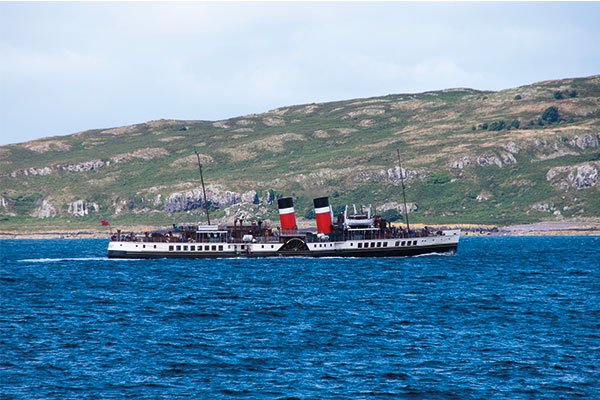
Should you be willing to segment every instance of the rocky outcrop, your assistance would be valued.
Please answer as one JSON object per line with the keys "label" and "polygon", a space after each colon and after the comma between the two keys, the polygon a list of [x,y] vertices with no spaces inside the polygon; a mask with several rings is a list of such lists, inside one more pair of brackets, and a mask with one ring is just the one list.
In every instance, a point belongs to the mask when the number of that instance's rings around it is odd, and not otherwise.
{"label": "rocky outcrop", "polygon": [[476,196],[476,200],[479,202],[485,201],[489,200],[490,194],[486,192],[482,192]]}
{"label": "rocky outcrop", "polygon": [[502,162],[506,165],[512,164],[516,164],[517,162],[513,154],[509,153],[501,153],[500,155],[502,159]]}
{"label": "rocky outcrop", "polygon": [[[388,202],[381,205],[376,208],[377,212],[384,212],[390,210],[395,210],[401,213],[404,213],[404,204],[402,204],[395,202]],[[406,204],[408,213],[410,213],[418,211],[418,205],[415,203],[406,202],[408,203]]]}
{"label": "rocky outcrop", "polygon": [[58,164],[54,166],[55,169],[60,170],[72,172],[82,172],[95,170],[109,164],[107,162],[100,160],[92,160],[79,163],[72,163]]}
{"label": "rocky outcrop", "polygon": [[[374,172],[365,171],[359,172],[354,174],[353,182],[359,183],[373,181],[377,181],[388,180],[394,183],[400,183],[401,179],[401,173],[399,167],[395,167],[387,170],[382,170]],[[426,172],[420,172],[413,170],[402,169],[402,177],[407,181],[417,178],[425,178],[429,176]]]}
{"label": "rocky outcrop", "polygon": [[111,165],[111,162],[118,163],[132,160],[136,158],[141,159],[146,161],[154,158],[168,156],[169,152],[161,148],[143,148],[130,153],[126,153],[112,156],[110,160],[102,160],[98,159],[74,163],[64,163],[56,164],[50,167],[33,167],[14,171],[9,174],[13,178],[19,175],[30,176],[44,176],[52,174],[53,171],[80,172],[86,172],[96,170],[103,167]]}
{"label": "rocky outcrop", "polygon": [[10,174],[12,177],[16,177],[17,175],[32,176],[44,176],[49,175],[52,173],[52,169],[48,167],[44,167],[40,168],[30,167],[32,168],[23,169],[15,171],[14,171]]}
{"label": "rocky outcrop", "polygon": [[600,139],[591,135],[587,134],[582,136],[575,135],[568,143],[573,147],[577,147],[582,150],[589,148],[593,148],[598,147],[598,143]]}
{"label": "rocky outcrop", "polygon": [[[500,168],[504,165],[516,164],[517,160],[512,153],[518,153],[519,149],[511,146],[506,146],[510,148],[509,152],[500,153],[500,156],[493,154],[488,154],[477,156],[475,158],[475,163],[479,166],[485,167],[492,166],[496,166]],[[449,166],[456,169],[462,169],[472,165],[473,162],[471,156],[464,156],[460,159],[450,161]]]}
{"label": "rocky outcrop", "polygon": [[45,176],[50,175],[54,171],[82,172],[94,170],[102,167],[106,165],[110,165],[110,161],[94,160],[77,163],[69,163],[57,164],[51,167],[43,167],[39,168],[33,167],[30,168],[17,170],[10,173],[10,176],[14,178],[19,175],[30,176]]}
{"label": "rocky outcrop", "polygon": [[241,201],[245,203],[259,204],[259,199],[256,191],[252,190],[251,191],[241,194]]}
{"label": "rocky outcrop", "polygon": [[[256,191],[252,190],[242,193],[226,190],[220,185],[210,185],[206,187],[207,199],[212,207],[220,209],[226,208],[235,205],[247,206],[266,205],[271,205],[274,200],[274,198],[269,190],[265,195],[259,197]],[[170,212],[187,211],[202,208],[205,206],[203,199],[202,188],[196,188],[185,192],[177,192],[173,193],[165,200],[164,205],[165,211]],[[154,203],[156,205],[157,198],[155,196]]]}
{"label": "rocky outcrop", "polygon": [[542,212],[551,212],[555,210],[555,207],[553,203],[537,203],[533,205],[530,207],[534,210]]}
{"label": "rocky outcrop", "polygon": [[[166,199],[164,208],[166,212],[187,211],[204,207],[204,205],[202,189],[193,189],[193,190],[181,193],[173,193]],[[220,191],[216,195],[214,190],[207,189],[207,198],[214,208],[219,208],[236,203],[240,201],[242,196],[238,193],[227,191],[222,192]]]}
{"label": "rocky outcrop", "polygon": [[92,208],[94,212],[98,212],[99,208],[98,204],[92,202],[90,203],[84,200],[78,200],[70,203],[67,212],[75,216],[83,216],[88,215]]}
{"label": "rocky outcrop", "polygon": [[471,160],[470,158],[465,156],[458,160],[452,161],[450,162],[450,166],[451,168],[462,169],[466,167],[471,165]]}
{"label": "rocky outcrop", "polygon": [[584,150],[596,148],[600,145],[600,135],[584,134],[586,135],[575,135],[571,138],[567,137],[558,137],[556,142],[550,144],[546,139],[534,139],[532,144],[536,147],[542,148],[542,150],[552,150],[552,152],[548,154],[539,154],[536,159],[543,160],[548,160],[570,155],[578,156],[581,153],[577,150]]}
{"label": "rocky outcrop", "polygon": [[577,167],[570,172],[567,178],[571,185],[577,189],[584,189],[589,188],[597,184],[598,180],[598,170],[590,165],[583,165]]}
{"label": "rocky outcrop", "polygon": [[502,146],[503,148],[509,152],[514,154],[518,154],[520,150],[518,146],[514,142],[510,142]]}
{"label": "rocky outcrop", "polygon": [[49,202],[50,201],[44,199],[41,204],[31,215],[31,216],[42,219],[47,218],[55,217],[57,215],[57,211],[53,204]]}
{"label": "rocky outcrop", "polygon": [[115,201],[113,204],[114,211],[114,215],[118,215],[123,213],[127,205],[127,201],[125,200],[118,200],[120,201]]}
{"label": "rocky outcrop", "polygon": [[485,156],[478,156],[476,159],[477,164],[484,167],[486,166],[490,166],[495,165],[501,168],[502,166],[502,162],[498,156],[494,155],[487,155]]}
{"label": "rocky outcrop", "polygon": [[[503,146],[508,152],[502,152],[499,156],[494,153],[475,156],[475,163],[479,166],[485,167],[492,166],[496,166],[500,168],[504,165],[516,164],[518,162],[512,153],[516,154],[520,151],[512,141],[509,145]],[[468,156],[464,156],[458,159],[450,161],[449,166],[456,169],[462,169],[473,164],[472,157]]]}
{"label": "rocky outcrop", "polygon": [[[164,206],[165,211],[170,212],[184,211],[196,209],[204,207],[203,195],[201,187],[189,191],[172,193],[165,201]],[[242,194],[236,192],[225,190],[224,191],[220,185],[210,185],[206,187],[207,200],[208,200],[214,208],[221,208],[240,202],[242,199]]]}
{"label": "rocky outcrop", "polygon": [[569,185],[576,189],[585,189],[593,187],[597,184],[599,177],[599,170],[598,164],[587,164],[555,167],[551,168],[546,174],[546,180],[553,182],[553,186],[559,186],[563,189],[568,189]]}
{"label": "rocky outcrop", "polygon": [[[380,171],[379,174],[381,176],[387,175],[387,179],[395,183],[401,181],[401,170],[399,166],[388,169],[385,171]],[[419,172],[415,170],[411,170],[402,168],[402,177],[406,180],[427,178],[430,175],[426,172]]]}

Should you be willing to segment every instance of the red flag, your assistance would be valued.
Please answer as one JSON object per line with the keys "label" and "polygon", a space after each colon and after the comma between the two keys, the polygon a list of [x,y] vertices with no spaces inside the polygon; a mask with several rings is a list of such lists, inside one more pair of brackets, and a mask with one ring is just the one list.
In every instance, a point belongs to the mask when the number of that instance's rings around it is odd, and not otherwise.
{"label": "red flag", "polygon": [[103,226],[108,226],[109,224],[110,223],[106,220],[102,220],[101,223]]}

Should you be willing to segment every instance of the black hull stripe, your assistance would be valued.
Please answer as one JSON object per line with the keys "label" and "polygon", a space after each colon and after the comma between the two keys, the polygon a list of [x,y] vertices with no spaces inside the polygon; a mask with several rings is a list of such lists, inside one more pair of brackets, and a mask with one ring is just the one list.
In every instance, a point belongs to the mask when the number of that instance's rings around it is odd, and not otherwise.
{"label": "black hull stripe", "polygon": [[433,253],[457,252],[458,244],[448,244],[446,245],[424,246],[409,247],[362,249],[349,249],[343,250],[321,251],[273,252],[247,253],[236,253],[232,252],[210,253],[180,252],[139,252],[120,250],[109,250],[107,254],[108,258],[140,258],[148,259],[171,258],[200,259],[231,258],[240,258],[291,257],[311,257],[315,258],[324,257],[397,257],[412,256]]}

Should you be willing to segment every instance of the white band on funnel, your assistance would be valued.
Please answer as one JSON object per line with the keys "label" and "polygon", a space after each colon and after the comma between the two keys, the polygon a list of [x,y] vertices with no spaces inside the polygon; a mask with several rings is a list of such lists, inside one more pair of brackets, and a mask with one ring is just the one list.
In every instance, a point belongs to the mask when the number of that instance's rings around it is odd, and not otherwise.
{"label": "white band on funnel", "polygon": [[330,207],[328,206],[325,207],[315,208],[314,213],[315,211],[315,214],[329,213],[330,211]]}

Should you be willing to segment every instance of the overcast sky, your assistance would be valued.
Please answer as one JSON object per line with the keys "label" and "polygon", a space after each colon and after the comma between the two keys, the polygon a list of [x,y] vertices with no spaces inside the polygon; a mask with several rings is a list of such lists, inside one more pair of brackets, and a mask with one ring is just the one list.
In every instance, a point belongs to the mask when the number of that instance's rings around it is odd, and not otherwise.
{"label": "overcast sky", "polygon": [[600,73],[600,3],[304,3],[300,2],[284,3],[0,3],[0,145],[97,128],[108,128],[159,119],[217,120],[266,111],[280,106],[460,87],[498,90],[550,79],[587,76]]}

